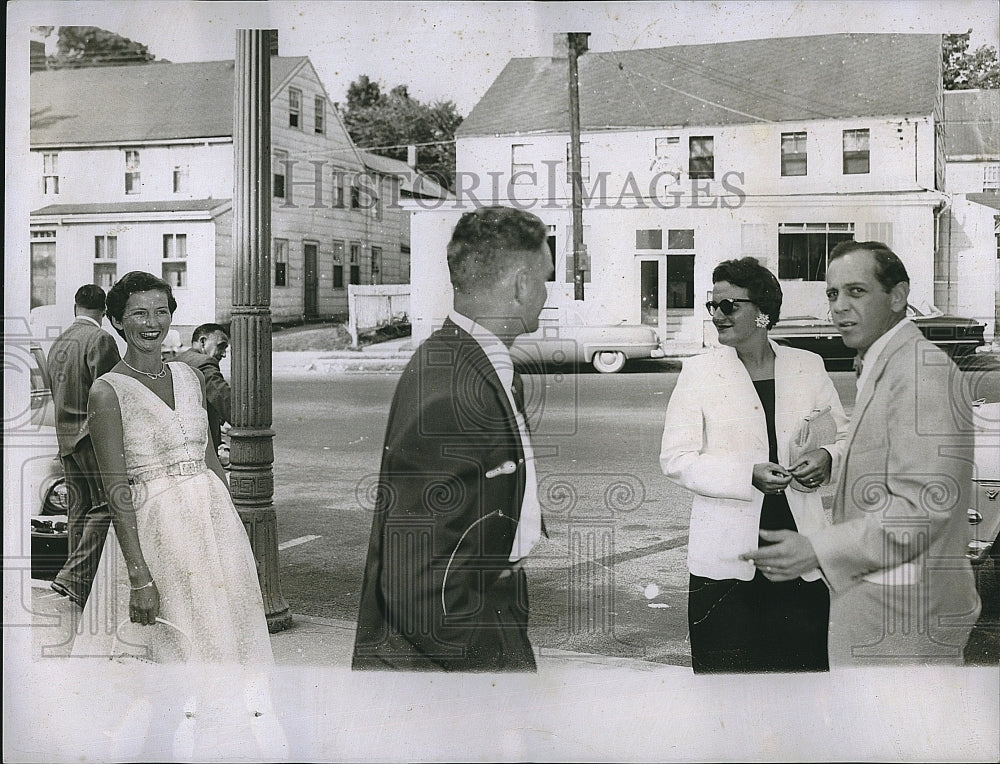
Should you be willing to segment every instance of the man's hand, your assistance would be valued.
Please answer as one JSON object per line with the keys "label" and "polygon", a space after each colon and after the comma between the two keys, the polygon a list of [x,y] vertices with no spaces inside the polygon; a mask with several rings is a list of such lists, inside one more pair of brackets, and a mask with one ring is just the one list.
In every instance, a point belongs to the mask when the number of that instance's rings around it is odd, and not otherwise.
{"label": "man's hand", "polygon": [[791,581],[818,567],[819,563],[812,546],[807,537],[790,530],[778,530],[770,531],[761,529],[759,533],[761,539],[771,544],[740,555],[741,559],[751,561],[771,581]]}
{"label": "man's hand", "polygon": [[832,458],[828,451],[823,448],[819,448],[804,455],[788,470],[798,482],[807,487],[814,488],[826,482],[830,477]]}

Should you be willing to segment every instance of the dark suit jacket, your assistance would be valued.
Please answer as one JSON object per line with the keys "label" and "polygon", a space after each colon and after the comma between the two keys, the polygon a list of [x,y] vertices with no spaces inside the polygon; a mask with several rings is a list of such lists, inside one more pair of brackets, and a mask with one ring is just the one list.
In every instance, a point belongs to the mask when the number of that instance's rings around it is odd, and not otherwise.
{"label": "dark suit jacket", "polygon": [[[362,589],[353,663],[353,669],[488,671],[531,671],[536,667],[527,634],[527,596],[524,572],[508,562],[524,495],[525,468],[522,446],[512,408],[491,363],[476,340],[449,320],[420,346],[400,378],[389,415],[378,492]],[[510,461],[514,471],[489,477],[487,472]]]}
{"label": "dark suit jacket", "polygon": [[96,379],[113,368],[121,358],[115,340],[110,334],[86,320],[78,318],[55,340],[48,354],[47,364],[54,405],[57,438],[60,456],[65,456],[74,451],[80,441],[89,435],[87,415],[87,409],[90,390]]}
{"label": "dark suit jacket", "polygon": [[221,426],[223,422],[231,422],[231,389],[221,373],[219,361],[213,357],[192,349],[188,349],[176,355],[175,360],[183,362],[192,367],[199,369],[204,375],[206,387],[206,397],[209,427],[213,443],[216,450],[222,441],[221,432]]}

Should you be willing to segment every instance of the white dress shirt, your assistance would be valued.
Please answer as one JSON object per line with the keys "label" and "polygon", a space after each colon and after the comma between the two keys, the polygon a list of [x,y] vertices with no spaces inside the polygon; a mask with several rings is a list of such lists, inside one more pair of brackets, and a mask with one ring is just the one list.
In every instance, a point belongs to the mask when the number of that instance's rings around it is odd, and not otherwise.
{"label": "white dress shirt", "polygon": [[518,409],[512,393],[514,370],[513,363],[507,346],[494,334],[471,319],[455,311],[451,311],[448,316],[456,325],[471,335],[480,345],[496,372],[514,413],[520,436],[525,463],[525,485],[519,520],[509,560],[515,562],[528,555],[541,536],[541,512],[537,491],[537,480],[533,451],[524,418]]}

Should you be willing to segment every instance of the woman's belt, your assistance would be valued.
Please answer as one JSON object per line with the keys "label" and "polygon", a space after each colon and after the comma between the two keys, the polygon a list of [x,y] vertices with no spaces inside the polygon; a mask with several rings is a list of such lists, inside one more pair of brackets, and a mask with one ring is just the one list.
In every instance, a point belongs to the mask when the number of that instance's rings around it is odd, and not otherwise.
{"label": "woman's belt", "polygon": [[195,475],[207,470],[207,466],[203,460],[186,460],[167,465],[157,465],[137,470],[130,474],[130,481],[139,481],[146,482],[156,479],[171,476],[186,476]]}

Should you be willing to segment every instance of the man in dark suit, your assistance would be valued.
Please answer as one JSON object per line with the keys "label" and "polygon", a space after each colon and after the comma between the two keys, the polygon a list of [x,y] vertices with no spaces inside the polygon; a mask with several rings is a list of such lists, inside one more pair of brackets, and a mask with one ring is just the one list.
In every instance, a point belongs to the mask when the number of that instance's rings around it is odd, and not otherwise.
{"label": "man in dark suit", "polygon": [[447,252],[455,307],[442,327],[420,346],[401,376],[389,414],[379,485],[362,590],[353,661],[353,669],[457,671],[534,671],[535,661],[527,633],[528,610],[526,577],[520,563],[540,536],[542,525],[531,445],[523,412],[523,394],[508,349],[518,335],[536,330],[547,292],[545,283],[552,273],[546,227],[535,215],[509,208],[491,207],[464,214],[455,228]]}
{"label": "man in dark suit", "polygon": [[55,413],[56,431],[68,494],[68,554],[66,562],[51,584],[52,589],[83,607],[91,589],[110,521],[110,516],[98,467],[89,435],[87,409],[90,389],[97,378],[112,369],[120,359],[116,341],[100,327],[105,311],[105,293],[98,285],[89,284],[80,287],[76,293],[74,307],[75,321],[53,342],[47,361]]}
{"label": "man in dark suit", "polygon": [[788,531],[761,532],[762,538],[779,543],[747,553],[770,579],[783,580],[819,565],[832,591],[828,639],[830,666],[929,664],[962,664],[964,648],[981,608],[966,550],[969,532],[966,516],[972,485],[972,447],[971,414],[953,394],[955,366],[905,317],[910,281],[903,263],[884,243],[851,241],[838,244],[831,253],[827,273],[827,291],[832,317],[847,346],[858,350],[858,390],[833,503],[833,524],[804,536]]}
{"label": "man in dark suit", "polygon": [[229,345],[229,337],[224,327],[214,323],[208,323],[197,327],[192,334],[191,348],[177,353],[174,360],[181,361],[201,371],[205,379],[206,399],[210,433],[216,451],[222,442],[221,425],[231,419],[231,389],[221,373],[220,362],[225,356]]}

